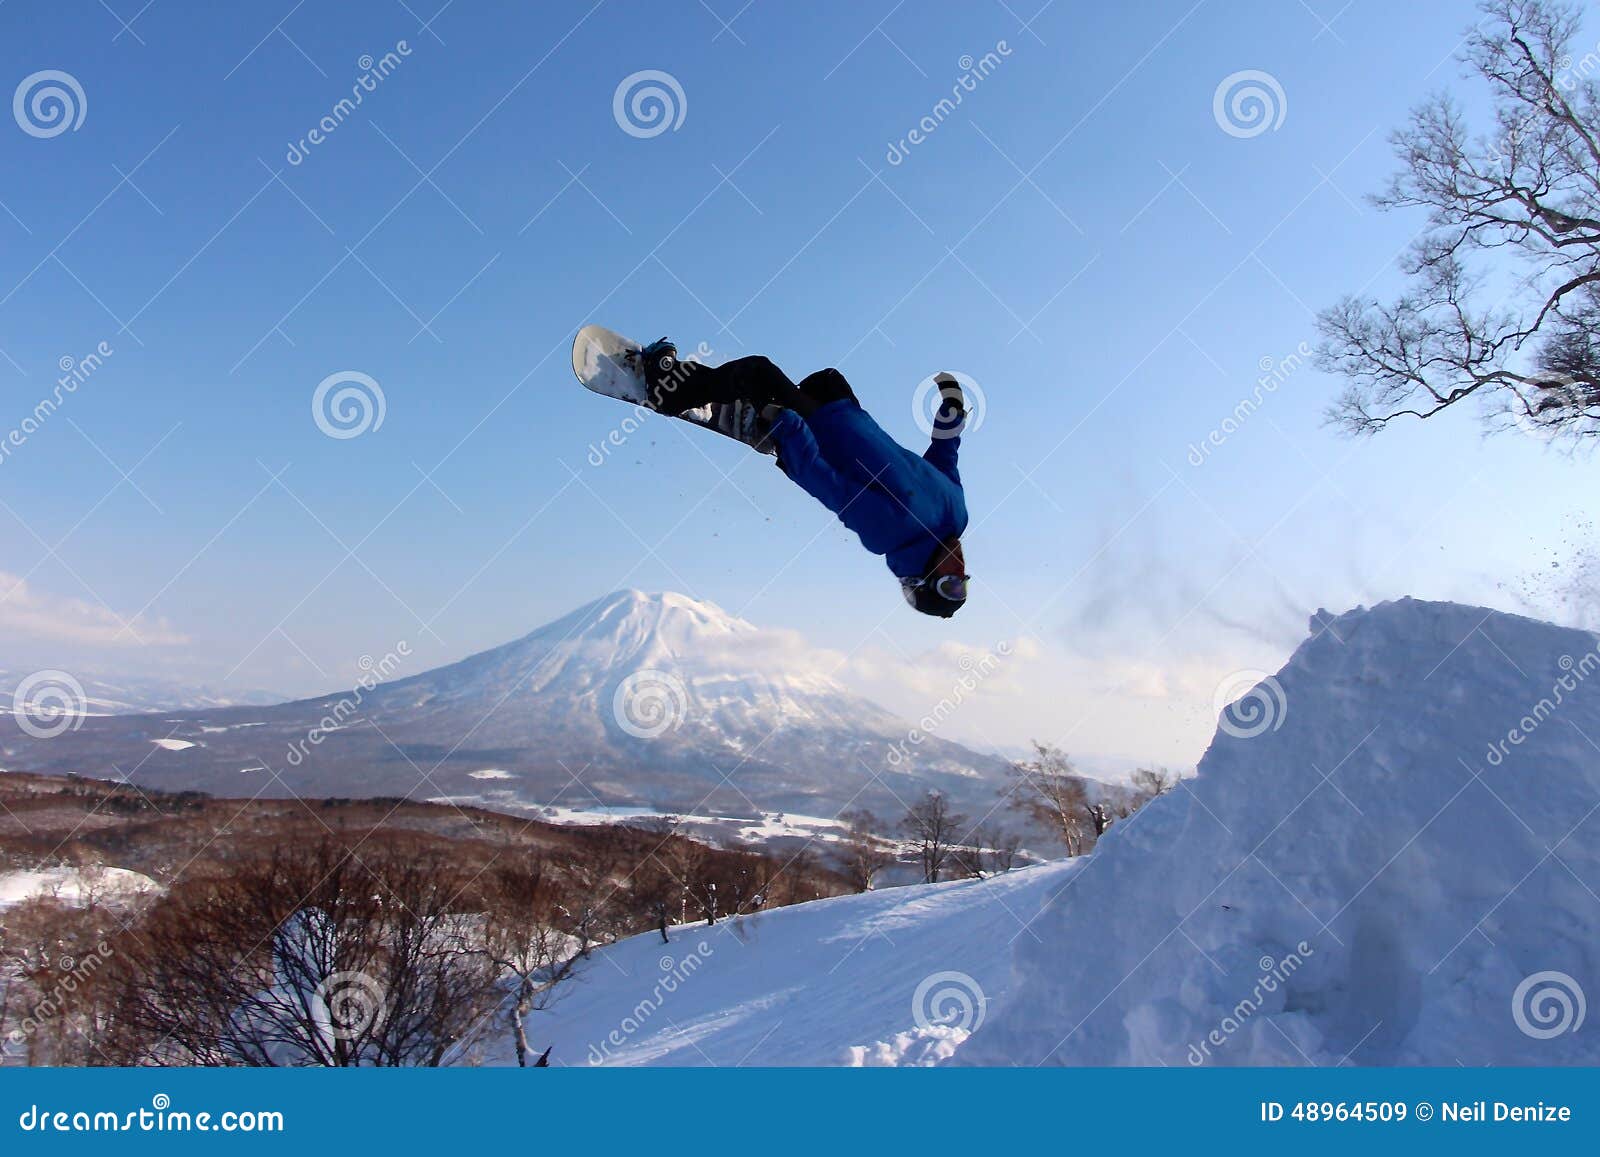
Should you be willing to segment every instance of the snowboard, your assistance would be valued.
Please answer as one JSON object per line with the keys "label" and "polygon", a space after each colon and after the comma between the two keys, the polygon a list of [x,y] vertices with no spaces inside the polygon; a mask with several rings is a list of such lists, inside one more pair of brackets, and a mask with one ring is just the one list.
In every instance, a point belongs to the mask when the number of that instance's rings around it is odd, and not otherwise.
{"label": "snowboard", "polygon": [[[578,331],[572,349],[573,370],[579,381],[591,391],[642,407],[647,399],[647,384],[628,356],[643,348],[640,343],[601,326],[590,324]],[[777,451],[770,436],[770,424],[762,419],[757,408],[745,402],[713,403],[687,410],[677,417],[681,420],[736,440],[762,453],[776,455]]]}

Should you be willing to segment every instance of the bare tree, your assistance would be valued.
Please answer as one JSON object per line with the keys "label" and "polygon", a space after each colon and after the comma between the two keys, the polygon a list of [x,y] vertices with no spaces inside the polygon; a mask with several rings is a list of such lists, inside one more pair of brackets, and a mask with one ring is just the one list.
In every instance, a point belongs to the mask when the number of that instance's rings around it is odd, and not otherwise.
{"label": "bare tree", "polygon": [[818,852],[809,841],[798,849],[786,854],[780,870],[774,873],[765,893],[766,907],[805,902],[838,893],[823,866]]}
{"label": "bare tree", "polygon": [[902,829],[915,844],[924,880],[929,883],[937,882],[967,822],[967,816],[952,812],[946,796],[936,791],[931,791],[909,808],[902,822]]}
{"label": "bare tree", "polygon": [[561,927],[564,915],[571,920],[569,911],[559,903],[544,860],[535,852],[516,860],[498,862],[487,875],[482,943],[489,960],[514,986],[508,1010],[517,1065],[527,1068],[531,1051],[527,1034],[527,1018],[531,1012],[548,1007],[558,984],[571,977],[586,950],[587,939]]}
{"label": "bare tree", "polygon": [[669,929],[678,900],[682,893],[681,883],[658,858],[651,854],[630,874],[631,890],[637,909],[646,913],[651,923],[657,928],[663,943],[670,943]]}
{"label": "bare tree", "polygon": [[994,831],[990,838],[990,864],[992,873],[1003,873],[1011,871],[1016,865],[1022,849],[1022,838],[1020,834],[1006,829]]}
{"label": "bare tree", "polygon": [[839,817],[846,829],[841,846],[841,856],[845,874],[857,892],[864,892],[872,889],[879,873],[895,862],[896,857],[892,849],[879,835],[885,826],[870,810],[858,809],[842,813]]}
{"label": "bare tree", "polygon": [[671,857],[675,872],[682,884],[684,903],[681,913],[686,921],[689,917],[689,906],[697,909],[699,918],[703,918],[709,926],[715,924],[720,913],[720,899],[717,880],[711,866],[711,849],[705,844],[686,838],[679,838],[674,841]]}
{"label": "bare tree", "polygon": [[731,916],[748,915],[759,911],[766,906],[772,883],[781,870],[781,865],[768,854],[752,849],[729,849],[720,860],[719,878],[721,885],[718,893]]}
{"label": "bare tree", "polygon": [[[1373,433],[1401,416],[1427,419],[1478,393],[1492,413],[1538,431],[1582,440],[1600,434],[1600,89],[1593,78],[1592,55],[1574,64],[1570,49],[1580,25],[1580,12],[1559,0],[1491,0],[1481,6],[1487,18],[1469,32],[1463,59],[1486,84],[1494,105],[1489,134],[1474,137],[1460,104],[1444,93],[1425,102],[1391,138],[1403,168],[1375,201],[1381,208],[1420,208],[1427,212],[1427,228],[1404,262],[1412,286],[1391,304],[1348,297],[1320,315],[1319,366],[1347,378],[1348,386],[1329,416],[1352,433]],[[1517,263],[1498,278],[1512,287],[1498,300],[1483,290],[1488,267],[1471,261],[1501,255]]]}
{"label": "bare tree", "polygon": [[1065,752],[1051,745],[1034,742],[1035,759],[1013,763],[1011,771],[1019,782],[1007,793],[1012,805],[1062,840],[1070,857],[1081,854],[1092,840],[1087,821],[1089,802],[1085,781],[1077,774]]}
{"label": "bare tree", "polygon": [[714,924],[717,910],[714,882],[705,875],[712,851],[708,846],[682,834],[682,821],[678,816],[659,819],[652,829],[652,835],[660,835],[660,842],[650,856],[676,885],[676,896],[671,901],[680,922],[689,921],[691,903],[710,924]]}
{"label": "bare tree", "polygon": [[1177,785],[1179,776],[1168,769],[1159,767],[1142,767],[1132,771],[1130,779],[1135,792],[1139,799],[1133,810],[1144,803],[1168,792]]}
{"label": "bare tree", "polygon": [[50,894],[29,898],[8,908],[0,922],[0,1027],[0,1057],[9,1056],[31,1065],[76,1065],[105,1063],[101,1050],[107,1020],[105,996],[117,932],[132,910],[117,910],[100,903],[90,891],[72,903]]}

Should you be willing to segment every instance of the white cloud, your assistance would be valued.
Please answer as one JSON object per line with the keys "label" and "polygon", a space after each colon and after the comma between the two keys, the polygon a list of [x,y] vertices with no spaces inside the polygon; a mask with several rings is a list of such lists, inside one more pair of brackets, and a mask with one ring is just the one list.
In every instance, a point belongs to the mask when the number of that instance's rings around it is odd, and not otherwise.
{"label": "white cloud", "polygon": [[722,647],[707,640],[697,640],[692,662],[707,669],[722,670],[744,664],[811,676],[820,683],[838,684],[900,713],[921,714],[950,694],[955,683],[964,678],[976,684],[965,696],[997,699],[1017,695],[1030,686],[1024,668],[1041,658],[1041,641],[1027,636],[985,644],[948,641],[913,656],[883,644],[863,645],[847,653],[811,644],[798,630],[765,628],[729,636]]}
{"label": "white cloud", "polygon": [[0,631],[43,640],[102,645],[174,645],[187,643],[188,639],[163,620],[137,616],[127,620],[102,604],[38,590],[21,577],[0,570]]}
{"label": "white cloud", "polygon": [[977,684],[970,692],[971,697],[1015,695],[1025,689],[1024,669],[1039,658],[1041,650],[1038,640],[1025,636],[984,645],[951,640],[913,656],[883,647],[864,647],[843,658],[838,677],[851,686],[889,688],[934,702],[948,695],[956,682],[964,678]]}

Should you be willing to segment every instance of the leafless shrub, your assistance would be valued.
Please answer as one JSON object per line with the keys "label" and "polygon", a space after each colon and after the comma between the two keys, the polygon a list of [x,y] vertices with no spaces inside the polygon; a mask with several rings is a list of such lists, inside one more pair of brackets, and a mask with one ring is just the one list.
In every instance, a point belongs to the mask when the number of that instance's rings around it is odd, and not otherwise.
{"label": "leafless shrub", "polygon": [[981,878],[1010,871],[1015,866],[1021,847],[1021,836],[997,827],[980,827],[973,830],[967,841],[954,851],[953,858],[957,867],[970,877]]}
{"label": "leafless shrub", "polygon": [[498,971],[487,955],[474,949],[480,923],[463,914],[464,874],[442,855],[402,844],[367,843],[357,848],[331,838],[310,846],[279,846],[270,857],[226,875],[186,882],[158,903],[121,962],[115,1047],[126,1063],[245,1065],[440,1065],[499,1001]]}

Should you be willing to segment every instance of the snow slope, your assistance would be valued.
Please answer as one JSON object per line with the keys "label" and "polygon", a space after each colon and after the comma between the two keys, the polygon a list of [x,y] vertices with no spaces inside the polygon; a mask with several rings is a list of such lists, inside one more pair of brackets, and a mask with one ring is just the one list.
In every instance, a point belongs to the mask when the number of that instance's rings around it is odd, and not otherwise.
{"label": "snow slope", "polygon": [[[552,1065],[818,1065],[934,1063],[949,1056],[991,1003],[1008,992],[1012,941],[1028,938],[1042,899],[1077,871],[1077,863],[1057,862],[982,880],[890,889],[817,901],[717,924],[674,927],[668,945],[654,931],[596,952],[575,981],[565,985],[553,1010],[533,1015],[528,1031],[537,1048],[553,1045]],[[502,1041],[491,1063],[512,1063],[509,1041]]]}
{"label": "snow slope", "polygon": [[1312,620],[1312,633],[1283,670],[1228,712],[1194,779],[1111,831],[1081,870],[1067,877],[1017,953],[1017,983],[955,1058],[964,1064],[1600,1064],[1600,1025],[1584,1022],[1587,998],[1600,995],[1600,664],[1595,635],[1480,609],[1408,599]]}
{"label": "snow slope", "polygon": [[83,904],[92,898],[103,902],[117,902],[130,899],[159,887],[151,877],[127,869],[103,866],[85,870],[69,867],[0,872],[0,909],[34,898],[47,897],[69,904]]}

